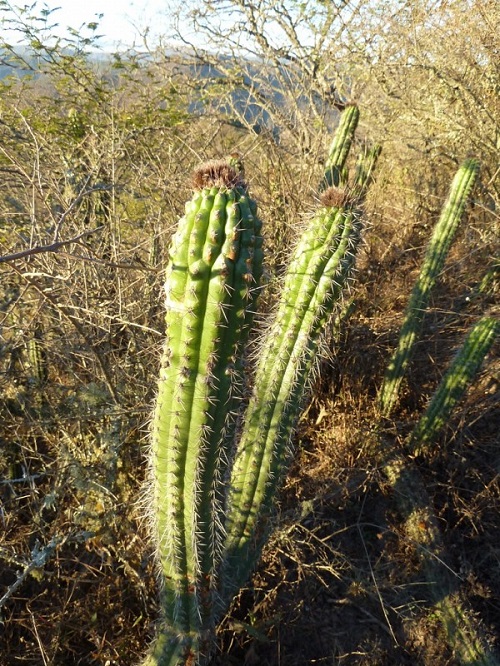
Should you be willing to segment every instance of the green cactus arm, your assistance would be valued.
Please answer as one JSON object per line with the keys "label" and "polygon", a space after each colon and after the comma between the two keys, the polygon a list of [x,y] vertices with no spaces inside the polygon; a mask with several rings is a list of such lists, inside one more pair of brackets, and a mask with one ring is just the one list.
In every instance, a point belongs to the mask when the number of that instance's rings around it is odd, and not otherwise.
{"label": "green cactus arm", "polygon": [[351,146],[360,116],[359,109],[356,104],[352,103],[347,105],[341,115],[339,124],[333,138],[325,164],[324,175],[324,187],[338,187],[343,181],[342,174]]}
{"label": "green cactus arm", "polygon": [[222,484],[223,446],[226,428],[234,407],[235,381],[242,381],[240,374],[233,372],[236,356],[241,353],[252,319],[247,310],[254,308],[260,270],[256,257],[262,257],[261,225],[249,200],[243,181],[226,162],[207,164],[196,172],[195,183],[197,189],[173,239],[166,276],[166,341],[152,426],[150,465],[153,489],[151,500],[162,587],[161,598],[163,617],[160,631],[145,663],[166,666],[184,663],[182,655],[196,655],[204,646],[204,638],[213,623],[216,560],[222,529],[217,503],[217,483]]}
{"label": "green cactus arm", "polygon": [[43,384],[47,380],[48,374],[48,370],[45,355],[41,341],[42,339],[42,333],[40,328],[37,328],[34,336],[27,341],[27,350],[32,378],[35,384],[39,386]]}
{"label": "green cactus arm", "polygon": [[366,147],[360,155],[357,162],[353,189],[355,194],[364,195],[372,180],[374,169],[382,151],[382,145],[376,144],[370,147]]}
{"label": "green cactus arm", "polygon": [[[386,477],[394,489],[397,503],[405,519],[406,533],[418,550],[424,576],[429,585],[435,610],[443,626],[449,643],[462,664],[491,666],[498,663],[474,618],[462,600],[456,581],[445,564],[446,550],[432,504],[418,471],[411,461],[400,454],[392,457],[382,466]],[[446,422],[457,403],[462,397],[467,387],[473,380],[500,330],[500,322],[490,317],[484,317],[472,328],[441,382],[424,414],[419,421],[407,441],[406,450],[411,455],[424,453]]]}
{"label": "green cactus arm", "polygon": [[476,323],[467,336],[463,344],[448,370],[443,377],[426,410],[415,427],[409,439],[407,447],[412,454],[423,452],[436,437],[438,433],[445,425],[457,403],[461,400],[468,386],[473,380],[500,330],[500,321],[491,317],[484,317]]}
{"label": "green cactus arm", "polygon": [[379,396],[379,404],[382,416],[388,417],[397,401],[401,383],[410,359],[413,348],[418,338],[424,314],[428,306],[431,291],[444,265],[445,260],[463,214],[468,196],[476,180],[479,168],[477,160],[471,159],[464,162],[454,177],[448,198],[444,206],[440,217],[433,231],[425,256],[420,274],[413,288],[405,314],[396,349],[392,356],[387,368]]}
{"label": "green cactus arm", "polygon": [[496,258],[486,272],[476,289],[477,293],[482,294],[486,294],[490,293],[493,294],[498,292],[500,283],[500,260]]}
{"label": "green cactus arm", "polygon": [[349,276],[360,234],[360,220],[351,203],[327,190],[326,205],[319,212],[304,233],[292,257],[284,282],[283,294],[273,325],[267,333],[256,372],[254,391],[250,401],[231,473],[225,546],[226,557],[224,579],[227,588],[222,595],[229,597],[234,589],[243,584],[255,563],[262,539],[257,536],[271,508],[282,473],[289,457],[287,451],[289,440],[299,414],[325,320],[329,317]]}

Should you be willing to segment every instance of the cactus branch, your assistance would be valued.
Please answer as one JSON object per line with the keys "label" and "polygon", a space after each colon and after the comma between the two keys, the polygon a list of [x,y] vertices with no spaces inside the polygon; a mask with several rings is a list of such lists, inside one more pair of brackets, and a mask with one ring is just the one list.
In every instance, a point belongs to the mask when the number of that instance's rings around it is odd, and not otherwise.
{"label": "cactus branch", "polygon": [[348,104],[340,117],[340,122],[332,141],[327,159],[325,163],[324,178],[324,187],[338,187],[343,181],[342,174],[351,146],[359,120],[359,108],[354,104]]}
{"label": "cactus branch", "polygon": [[271,511],[278,485],[289,458],[287,448],[300,411],[308,384],[308,376],[314,361],[323,328],[346,284],[354,262],[354,256],[359,242],[361,225],[359,216],[343,192],[328,189],[323,195],[323,206],[305,230],[293,255],[284,280],[284,288],[275,319],[266,337],[259,359],[254,388],[239,441],[230,483],[225,550],[227,559],[224,574],[224,581],[229,588],[223,595],[228,596],[246,580],[257,559],[262,544],[265,522]]}
{"label": "cactus branch", "polygon": [[[386,477],[395,491],[395,499],[405,520],[406,533],[419,552],[423,576],[428,584],[433,602],[446,634],[449,645],[459,657],[460,663],[481,666],[491,666],[498,663],[472,615],[462,600],[456,577],[446,563],[446,549],[428,493],[415,465],[399,453],[391,457],[383,466]],[[436,391],[427,409],[408,439],[406,446],[407,452],[412,456],[425,453],[448,419],[457,403],[463,396],[467,387],[474,379],[500,328],[498,320],[484,316],[471,330]]]}
{"label": "cactus branch", "polygon": [[419,335],[424,315],[429,303],[430,294],[442,269],[451,244],[463,214],[468,197],[477,177],[479,165],[475,159],[469,159],[461,166],[453,179],[449,196],[434,230],[428,246],[420,274],[413,288],[406,311],[397,346],[388,366],[379,396],[381,415],[388,418],[397,401],[401,383],[409,362],[415,344]]}
{"label": "cactus branch", "polygon": [[435,439],[448,420],[456,404],[460,401],[468,386],[476,375],[483,361],[500,330],[500,321],[491,317],[483,317],[475,325],[470,332],[448,370],[442,379],[427,408],[412,432],[407,446],[411,454],[422,454]]}

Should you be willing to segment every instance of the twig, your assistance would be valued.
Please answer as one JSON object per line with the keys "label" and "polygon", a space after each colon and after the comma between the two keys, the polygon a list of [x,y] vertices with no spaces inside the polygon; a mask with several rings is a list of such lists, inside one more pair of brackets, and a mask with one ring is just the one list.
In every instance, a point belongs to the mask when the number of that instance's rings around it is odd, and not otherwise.
{"label": "twig", "polygon": [[103,224],[95,229],[87,230],[72,238],[67,240],[57,241],[47,245],[38,245],[16,253],[0,256],[0,263],[5,263],[42,253],[52,252],[55,253],[62,247],[79,241],[82,239],[103,229]]}
{"label": "twig", "polygon": [[56,548],[64,539],[60,537],[55,537],[41,550],[36,544],[31,554],[33,559],[25,567],[21,574],[19,574],[17,579],[8,589],[0,599],[0,609],[22,584],[31,572],[35,569],[43,567]]}

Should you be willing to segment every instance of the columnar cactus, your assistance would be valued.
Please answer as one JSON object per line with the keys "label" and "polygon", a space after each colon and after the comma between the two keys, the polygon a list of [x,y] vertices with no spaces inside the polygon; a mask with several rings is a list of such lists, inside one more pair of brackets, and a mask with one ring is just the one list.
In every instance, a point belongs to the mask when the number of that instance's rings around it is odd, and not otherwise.
{"label": "columnar cactus", "polygon": [[[143,666],[177,666],[201,663],[209,653],[214,624],[240,585],[244,583],[258,559],[266,524],[288,457],[288,445],[299,414],[326,320],[331,316],[351,273],[361,229],[357,198],[331,186],[321,195],[321,208],[303,232],[290,263],[276,317],[261,349],[246,417],[239,413],[244,383],[244,349],[252,322],[262,270],[261,225],[242,179],[244,170],[237,155],[224,162],[209,163],[196,172],[196,190],[172,242],[166,282],[166,341],[152,430],[151,462],[153,522],[158,544],[158,560],[163,586],[161,597],[163,616],[158,636]],[[358,117],[357,108],[350,106],[329,158],[326,178],[343,167]],[[376,156],[370,156],[366,172],[370,172]],[[361,178],[355,192],[361,195],[364,185]]]}
{"label": "columnar cactus", "polygon": [[42,330],[40,326],[37,326],[34,335],[27,342],[27,353],[29,361],[32,379],[34,384],[39,385],[43,384],[47,380],[48,372],[47,363],[41,342],[42,338]]}
{"label": "columnar cactus", "polygon": [[222,532],[220,497],[226,459],[227,431],[235,417],[242,378],[241,356],[251,323],[262,267],[262,241],[256,209],[239,174],[228,162],[208,163],[195,173],[195,194],[188,204],[172,243],[166,281],[166,340],[153,423],[151,456],[153,520],[158,544],[158,559],[163,586],[161,598],[164,622],[146,664],[172,664],[194,663],[195,655],[204,650],[203,635],[211,629],[213,607],[217,606],[215,596],[215,574]]}
{"label": "columnar cactus", "polygon": [[429,302],[430,294],[442,269],[453,239],[464,212],[467,199],[476,180],[479,169],[478,160],[470,159],[464,162],[454,177],[448,198],[442,210],[441,215],[435,227],[427,249],[421,271],[412,291],[406,311],[397,346],[388,366],[379,396],[381,415],[388,417],[396,403],[401,383],[410,359],[412,350],[420,332],[422,321]]}
{"label": "columnar cactus", "polygon": [[438,615],[441,619],[449,644],[462,664],[476,664],[480,666],[492,666],[498,662],[481,632],[473,615],[461,599],[456,579],[450,576],[451,569],[446,565],[446,550],[437,519],[424,483],[410,457],[424,454],[437,437],[457,403],[463,396],[467,387],[474,379],[500,330],[500,323],[492,317],[483,317],[472,328],[439,385],[426,410],[406,442],[406,456],[398,452],[392,453],[382,467],[387,479],[394,489],[396,501],[405,519],[405,531],[412,544],[417,547],[424,576],[428,584]]}
{"label": "columnar cactus", "polygon": [[343,174],[345,165],[359,120],[360,115],[359,110],[356,104],[351,103],[347,105],[341,116],[339,125],[333,138],[325,164],[324,179],[326,187],[333,186],[338,187],[344,179]]}
{"label": "columnar cactus", "polygon": [[423,449],[427,448],[447,422],[454,408],[477,373],[483,361],[500,330],[500,322],[492,317],[482,317],[471,330],[455,358],[442,379],[427,408],[412,432],[408,445],[411,454],[421,453]]}
{"label": "columnar cactus", "polygon": [[254,386],[237,449],[229,487],[229,495],[223,584],[227,587],[222,596],[230,598],[232,592],[244,583],[256,562],[265,533],[265,522],[271,511],[278,485],[289,457],[288,450],[291,434],[298,418],[325,321],[331,314],[349,278],[360,236],[361,224],[354,200],[339,190],[330,187],[322,196],[322,206],[306,228],[293,254],[284,281],[283,292],[274,321],[265,338],[259,357]]}

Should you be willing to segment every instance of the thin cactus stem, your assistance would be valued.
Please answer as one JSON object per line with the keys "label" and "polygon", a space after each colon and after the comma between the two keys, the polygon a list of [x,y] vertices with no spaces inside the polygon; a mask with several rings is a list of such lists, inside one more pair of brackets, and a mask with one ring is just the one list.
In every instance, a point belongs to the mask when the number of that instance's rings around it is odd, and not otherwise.
{"label": "thin cactus stem", "polygon": [[397,402],[401,383],[410,360],[413,349],[419,335],[424,315],[429,303],[430,294],[443,267],[450,247],[465,209],[466,202],[477,177],[479,166],[477,160],[469,159],[463,163],[453,179],[449,196],[431,237],[420,273],[411,294],[400,333],[397,347],[389,363],[379,395],[380,412],[383,417],[388,417]]}
{"label": "thin cactus stem", "polygon": [[[423,574],[428,584],[434,607],[445,631],[449,645],[459,658],[461,664],[484,666],[498,665],[498,662],[480,631],[473,616],[462,601],[457,580],[446,563],[446,550],[430,498],[418,471],[409,459],[397,453],[384,463],[383,468],[386,477],[395,491],[395,499],[405,520],[406,534],[419,551]],[[482,317],[471,330],[436,391],[426,411],[417,424],[407,441],[405,448],[411,456],[425,453],[449,418],[458,401],[462,398],[468,385],[472,382],[500,330],[500,322],[490,317]],[[387,453],[388,447],[382,449]]]}
{"label": "thin cactus stem", "polygon": [[47,380],[48,370],[44,352],[41,342],[43,334],[40,326],[37,326],[33,337],[30,338],[27,343],[27,351],[33,383],[38,386],[42,385]]}
{"label": "thin cactus stem", "polygon": [[324,171],[324,187],[338,187],[344,180],[342,176],[345,165],[359,120],[359,108],[354,104],[349,104],[345,109],[341,115],[339,125],[334,135],[325,164]]}
{"label": "thin cactus stem", "polygon": [[489,267],[481,281],[477,287],[476,291],[480,294],[495,294],[499,290],[500,280],[500,260],[496,259],[490,268]]}
{"label": "thin cactus stem", "polygon": [[474,616],[463,602],[460,592],[460,580],[447,564],[446,549],[433,508],[422,478],[414,465],[401,454],[397,454],[383,466],[385,476],[393,488],[396,502],[405,521],[405,530],[407,537],[417,550],[421,565],[421,572],[428,586],[431,601],[443,628],[449,645],[458,659],[459,663],[468,666],[498,666],[498,662],[482,633]]}
{"label": "thin cactus stem", "polygon": [[220,161],[204,165],[195,174],[195,193],[172,241],[166,280],[166,340],[153,422],[151,456],[153,520],[157,538],[159,568],[163,583],[161,597],[163,620],[158,637],[145,663],[166,666],[193,663],[199,652],[206,649],[204,635],[209,633],[214,621],[216,564],[222,537],[221,507],[217,505],[227,455],[223,452],[228,424],[232,420],[242,372],[236,360],[242,354],[255,307],[256,292],[261,273],[262,252],[261,225],[241,177],[228,163]]}
{"label": "thin cactus stem", "polygon": [[354,180],[354,185],[353,190],[354,194],[358,194],[363,195],[366,191],[372,180],[375,167],[382,150],[382,146],[376,144],[370,147],[366,147],[360,155],[357,162]]}
{"label": "thin cactus stem", "polygon": [[412,432],[407,447],[411,454],[422,454],[436,438],[440,430],[444,427],[457,403],[461,400],[468,386],[476,375],[484,359],[500,331],[500,321],[491,317],[483,317],[475,325],[469,333],[458,353],[442,379],[427,408]]}
{"label": "thin cactus stem", "polygon": [[361,222],[351,200],[338,190],[328,189],[323,196],[323,205],[303,234],[292,257],[284,282],[283,293],[274,322],[267,335],[259,357],[254,386],[236,453],[230,480],[225,548],[226,560],[223,571],[223,597],[228,601],[235,590],[244,583],[258,558],[265,533],[265,523],[270,512],[283,471],[289,459],[288,448],[292,432],[299,414],[325,322],[330,316],[349,278],[360,236]]}

